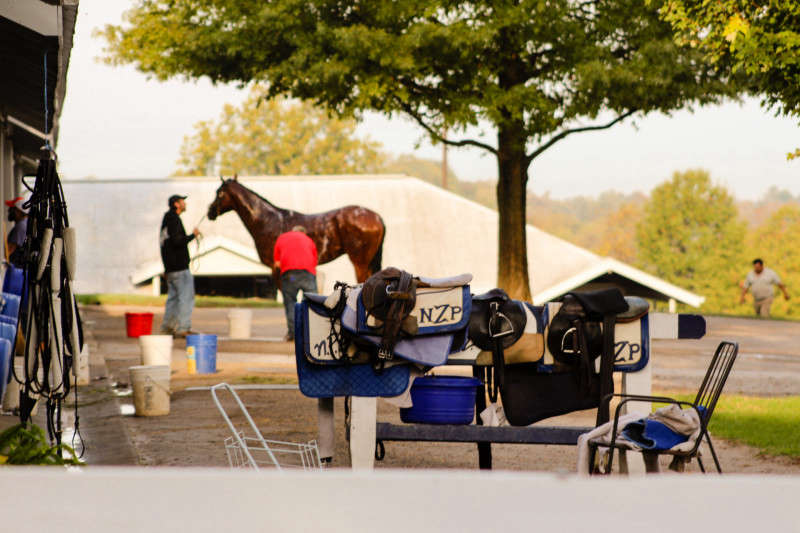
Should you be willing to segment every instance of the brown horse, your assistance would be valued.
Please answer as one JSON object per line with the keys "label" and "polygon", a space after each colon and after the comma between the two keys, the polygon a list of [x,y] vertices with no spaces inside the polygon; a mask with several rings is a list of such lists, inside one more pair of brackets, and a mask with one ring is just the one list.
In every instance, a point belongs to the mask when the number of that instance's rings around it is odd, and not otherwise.
{"label": "brown horse", "polygon": [[385,226],[380,216],[371,210],[358,206],[348,206],[318,214],[305,214],[277,207],[251,190],[240,184],[235,175],[233,179],[222,179],[222,184],[217,190],[215,200],[210,204],[207,217],[212,221],[228,211],[235,210],[253,238],[261,262],[274,270],[273,251],[278,236],[298,225],[305,227],[309,236],[314,242],[318,250],[319,264],[329,262],[346,253],[354,266],[357,281],[362,282],[381,269],[382,248],[385,235]]}

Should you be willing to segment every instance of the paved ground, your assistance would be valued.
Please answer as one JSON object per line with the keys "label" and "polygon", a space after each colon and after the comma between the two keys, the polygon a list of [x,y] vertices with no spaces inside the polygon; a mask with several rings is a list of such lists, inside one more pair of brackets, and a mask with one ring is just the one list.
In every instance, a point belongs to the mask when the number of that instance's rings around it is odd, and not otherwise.
{"label": "paved ground", "polygon": [[[280,342],[262,343],[255,354],[251,343],[223,343],[218,358],[218,373],[211,376],[189,375],[186,370],[183,341],[176,340],[173,351],[171,413],[163,417],[137,417],[124,414],[132,411],[127,367],[140,363],[138,342],[125,336],[124,312],[138,309],[115,307],[89,307],[82,309],[88,328],[92,362],[92,385],[81,389],[81,423],[89,463],[188,466],[226,466],[222,442],[228,433],[207,391],[191,391],[186,388],[226,381],[233,383],[294,383],[293,346]],[[708,318],[708,336],[698,341],[654,341],[654,388],[663,391],[695,391],[716,345],[723,338],[741,342],[741,354],[725,392],[771,395],[797,394],[800,389],[800,349],[794,340],[800,338],[800,324],[789,322]],[[242,391],[241,396],[263,433],[271,439],[305,442],[316,437],[316,402],[292,390],[270,391]],[[477,458],[474,444],[386,443],[386,459],[377,467],[412,468],[476,468]],[[515,470],[575,471],[575,447],[496,445],[492,448],[495,468]],[[800,461],[758,455],[753,449],[719,441],[719,451],[726,471],[739,472],[800,473]],[[275,339],[285,334],[281,309],[254,309],[253,336]],[[202,332],[224,335],[229,331],[225,309],[195,309],[194,328]],[[348,467],[348,454],[345,445],[342,401],[336,400],[337,444],[334,466]],[[592,425],[593,411],[547,420],[545,424]],[[379,401],[379,420],[399,423],[398,409]],[[155,332],[158,327],[161,309],[147,309],[156,313]]]}

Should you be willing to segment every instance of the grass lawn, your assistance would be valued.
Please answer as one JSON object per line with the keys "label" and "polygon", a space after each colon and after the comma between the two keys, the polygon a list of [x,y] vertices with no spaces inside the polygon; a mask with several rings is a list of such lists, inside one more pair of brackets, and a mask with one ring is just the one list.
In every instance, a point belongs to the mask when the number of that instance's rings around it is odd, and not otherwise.
{"label": "grass lawn", "polygon": [[[82,294],[77,296],[79,304],[86,305],[131,305],[154,306],[163,306],[166,300],[166,295],[156,296],[130,294]],[[274,300],[259,298],[238,298],[223,296],[195,296],[195,307],[251,307],[255,308],[272,307],[281,307],[283,305]]]}
{"label": "grass lawn", "polygon": [[[742,443],[754,447],[767,454],[800,457],[800,396],[778,397],[772,398],[730,395],[723,394],[719,401],[712,417],[709,429],[712,435]],[[676,399],[691,401],[695,398],[679,394]]]}

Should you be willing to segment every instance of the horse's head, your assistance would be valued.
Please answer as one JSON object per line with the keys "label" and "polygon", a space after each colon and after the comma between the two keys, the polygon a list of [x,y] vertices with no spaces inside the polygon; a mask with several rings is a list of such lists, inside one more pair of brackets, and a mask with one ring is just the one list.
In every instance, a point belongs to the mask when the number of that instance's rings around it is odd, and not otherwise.
{"label": "horse's head", "polygon": [[231,179],[225,180],[224,178],[220,177],[222,184],[217,190],[215,199],[209,206],[207,215],[209,220],[214,220],[219,216],[233,209],[234,207],[232,192],[232,184],[237,181],[237,177],[236,175]]}

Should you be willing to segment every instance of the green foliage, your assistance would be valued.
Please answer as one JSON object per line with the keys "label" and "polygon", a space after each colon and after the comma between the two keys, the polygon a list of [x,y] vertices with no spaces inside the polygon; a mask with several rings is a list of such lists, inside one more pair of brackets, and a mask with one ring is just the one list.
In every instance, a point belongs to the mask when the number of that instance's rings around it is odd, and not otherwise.
{"label": "green foliage", "polygon": [[[792,457],[800,457],[800,396],[779,397],[769,398],[722,394],[710,422],[709,429],[712,435],[731,440],[757,448],[763,453],[774,455],[784,455]],[[680,395],[675,398],[687,401],[694,401],[694,396]]]}
{"label": "green foliage", "polygon": [[[749,260],[759,257],[765,261],[765,265],[776,271],[787,288],[795,297],[800,296],[800,206],[793,204],[788,204],[775,211],[765,223],[753,229],[748,239]],[[771,309],[773,315],[781,317],[799,317],[800,313],[796,300],[785,301],[776,289],[776,298]]]}
{"label": "green foliage", "polygon": [[763,94],[766,105],[777,108],[780,112],[791,115],[800,116],[800,3],[793,0],[761,1],[725,0],[672,0],[666,4],[661,15],[673,25],[681,42],[691,44],[706,52],[718,63],[729,62],[734,70],[746,73],[753,92]]}
{"label": "green foliage", "polygon": [[605,191],[597,197],[578,196],[561,200],[555,200],[546,195],[539,196],[529,193],[527,198],[528,210],[528,222],[546,231],[604,256],[610,256],[631,264],[636,263],[637,254],[635,237],[637,224],[642,216],[642,206],[648,198],[640,193],[625,194],[614,191]]}
{"label": "green foliage", "polygon": [[[430,159],[420,158],[410,154],[402,154],[390,159],[383,165],[382,172],[402,174],[419,178],[427,182],[437,186],[442,186],[442,165],[441,161]],[[447,172],[448,176],[448,190],[452,184],[459,181],[457,176],[448,164]]]}
{"label": "green foliage", "polygon": [[[84,465],[76,455],[74,450],[70,446],[63,444],[59,446],[50,446],[43,430],[35,425],[18,424],[7,429],[0,433],[0,464],[17,465]],[[62,452],[66,452],[67,456],[62,458]]]}
{"label": "green foliage", "polygon": [[[116,64],[128,63],[158,78],[207,76],[214,82],[265,82],[267,97],[287,96],[309,101],[343,115],[357,115],[366,110],[410,116],[436,140],[442,141],[440,132],[449,131],[448,145],[480,147],[497,155],[499,166],[497,201],[499,212],[499,246],[505,256],[498,262],[499,284],[518,298],[529,298],[524,199],[530,164],[539,154],[572,133],[608,128],[634,113],[667,112],[693,104],[715,102],[740,90],[695,48],[675,43],[670,25],[659,18],[660,1],[649,5],[639,0],[606,0],[599,2],[521,0],[517,2],[426,0],[408,0],[392,2],[345,2],[329,0],[280,0],[266,3],[249,0],[136,0],[121,26],[108,26],[100,33],[107,41],[106,60]],[[482,120],[496,128],[496,143],[481,139],[457,138]],[[587,126],[603,112],[609,119]]]}
{"label": "green foliage", "polygon": [[256,85],[240,107],[225,106],[218,121],[204,121],[196,124],[194,134],[184,138],[177,175],[208,175],[215,171],[222,175],[241,174],[245,175],[286,174],[327,174],[372,173],[377,171],[383,161],[377,143],[360,140],[354,136],[356,124],[354,120],[333,118],[324,111],[306,102],[294,102],[283,99],[264,100],[264,87]]}
{"label": "green foliage", "polygon": [[700,169],[674,174],[672,180],[657,187],[652,191],[650,199],[644,207],[644,217],[637,229],[637,242],[640,261],[644,269],[677,285],[707,297],[702,310],[713,312],[733,306],[742,272],[745,225],[739,220],[733,197],[722,187],[713,185],[707,172]]}

